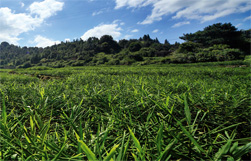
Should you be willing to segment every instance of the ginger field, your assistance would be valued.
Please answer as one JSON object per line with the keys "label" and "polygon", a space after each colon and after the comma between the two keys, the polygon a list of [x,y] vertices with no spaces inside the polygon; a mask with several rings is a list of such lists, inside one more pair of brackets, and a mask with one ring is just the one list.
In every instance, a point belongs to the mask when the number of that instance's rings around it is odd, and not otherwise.
{"label": "ginger field", "polygon": [[248,160],[251,152],[250,133],[251,100],[250,93],[251,79],[250,67],[245,65],[234,65],[211,63],[203,63],[199,64],[139,66],[105,66],[57,68],[39,67],[9,70],[5,69],[0,69],[0,104],[1,108],[0,155],[1,160],[115,160],[217,160]]}

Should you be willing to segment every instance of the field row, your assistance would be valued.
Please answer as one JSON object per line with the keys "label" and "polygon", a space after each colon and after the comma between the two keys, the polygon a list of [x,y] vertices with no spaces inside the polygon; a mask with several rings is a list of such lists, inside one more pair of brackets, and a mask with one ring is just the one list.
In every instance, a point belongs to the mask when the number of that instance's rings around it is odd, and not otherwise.
{"label": "field row", "polygon": [[[196,66],[186,66],[175,66],[111,67],[83,67],[54,69],[50,68],[35,68],[11,71],[1,70],[0,74],[1,104],[1,150],[0,157],[5,160],[17,159],[38,160],[77,160],[81,159],[98,160],[166,160],[170,159],[195,160],[206,159],[215,160],[226,159],[235,160],[248,158],[248,153],[250,149],[250,108],[250,69],[246,67]],[[42,75],[51,77],[47,80],[39,79]]]}

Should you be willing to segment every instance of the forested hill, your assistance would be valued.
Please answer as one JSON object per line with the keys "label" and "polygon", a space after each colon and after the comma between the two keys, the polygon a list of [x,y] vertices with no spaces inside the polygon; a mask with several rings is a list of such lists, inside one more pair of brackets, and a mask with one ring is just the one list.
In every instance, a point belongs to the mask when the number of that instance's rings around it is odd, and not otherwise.
{"label": "forested hill", "polygon": [[236,59],[241,59],[250,53],[250,36],[251,30],[242,31],[238,31],[236,27],[229,23],[222,24],[218,23],[207,27],[203,30],[181,36],[180,38],[184,40],[185,42],[181,44],[180,43],[170,44],[166,39],[164,43],[160,43],[157,38],[153,39],[148,35],[145,35],[138,39],[123,40],[115,41],[112,36],[106,35],[102,36],[100,39],[92,37],[85,41],[78,39],[71,42],[62,42],[59,44],[44,48],[32,47],[19,47],[3,41],[0,45],[0,68],[25,68],[33,66],[45,66],[56,67],[73,66],[96,65],[104,64],[109,65],[124,65],[137,64],[141,65],[159,63],[182,63],[233,60]]}

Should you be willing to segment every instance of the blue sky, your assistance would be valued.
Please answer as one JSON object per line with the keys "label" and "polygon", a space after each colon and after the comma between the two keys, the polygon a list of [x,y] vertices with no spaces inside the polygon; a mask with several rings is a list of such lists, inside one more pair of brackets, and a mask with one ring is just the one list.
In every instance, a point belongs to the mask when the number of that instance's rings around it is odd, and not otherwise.
{"label": "blue sky", "polygon": [[250,29],[251,19],[251,0],[0,0],[0,42],[6,41],[12,44],[23,46],[33,46],[44,47],[53,45],[62,41],[70,41],[81,38],[84,40],[94,36],[98,38],[106,34],[113,36],[114,40],[139,38],[145,34],[149,34],[151,38],[158,38],[161,43],[166,39],[173,44],[175,41],[182,42],[179,38],[184,33],[193,33],[215,23],[231,23],[239,29]]}

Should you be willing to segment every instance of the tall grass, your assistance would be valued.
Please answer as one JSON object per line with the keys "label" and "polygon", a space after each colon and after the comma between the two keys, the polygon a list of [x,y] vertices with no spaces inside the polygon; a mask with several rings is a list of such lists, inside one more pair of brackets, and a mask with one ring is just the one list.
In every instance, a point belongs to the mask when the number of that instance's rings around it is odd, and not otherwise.
{"label": "tall grass", "polygon": [[[2,160],[180,160],[234,160],[247,159],[251,148],[249,131],[250,121],[250,80],[249,68],[200,67],[168,66],[147,66],[143,67],[77,67],[79,68],[16,70],[18,74],[12,75],[1,73],[1,107],[0,156]],[[33,74],[43,74],[63,78],[57,79],[43,80],[30,76]]]}

